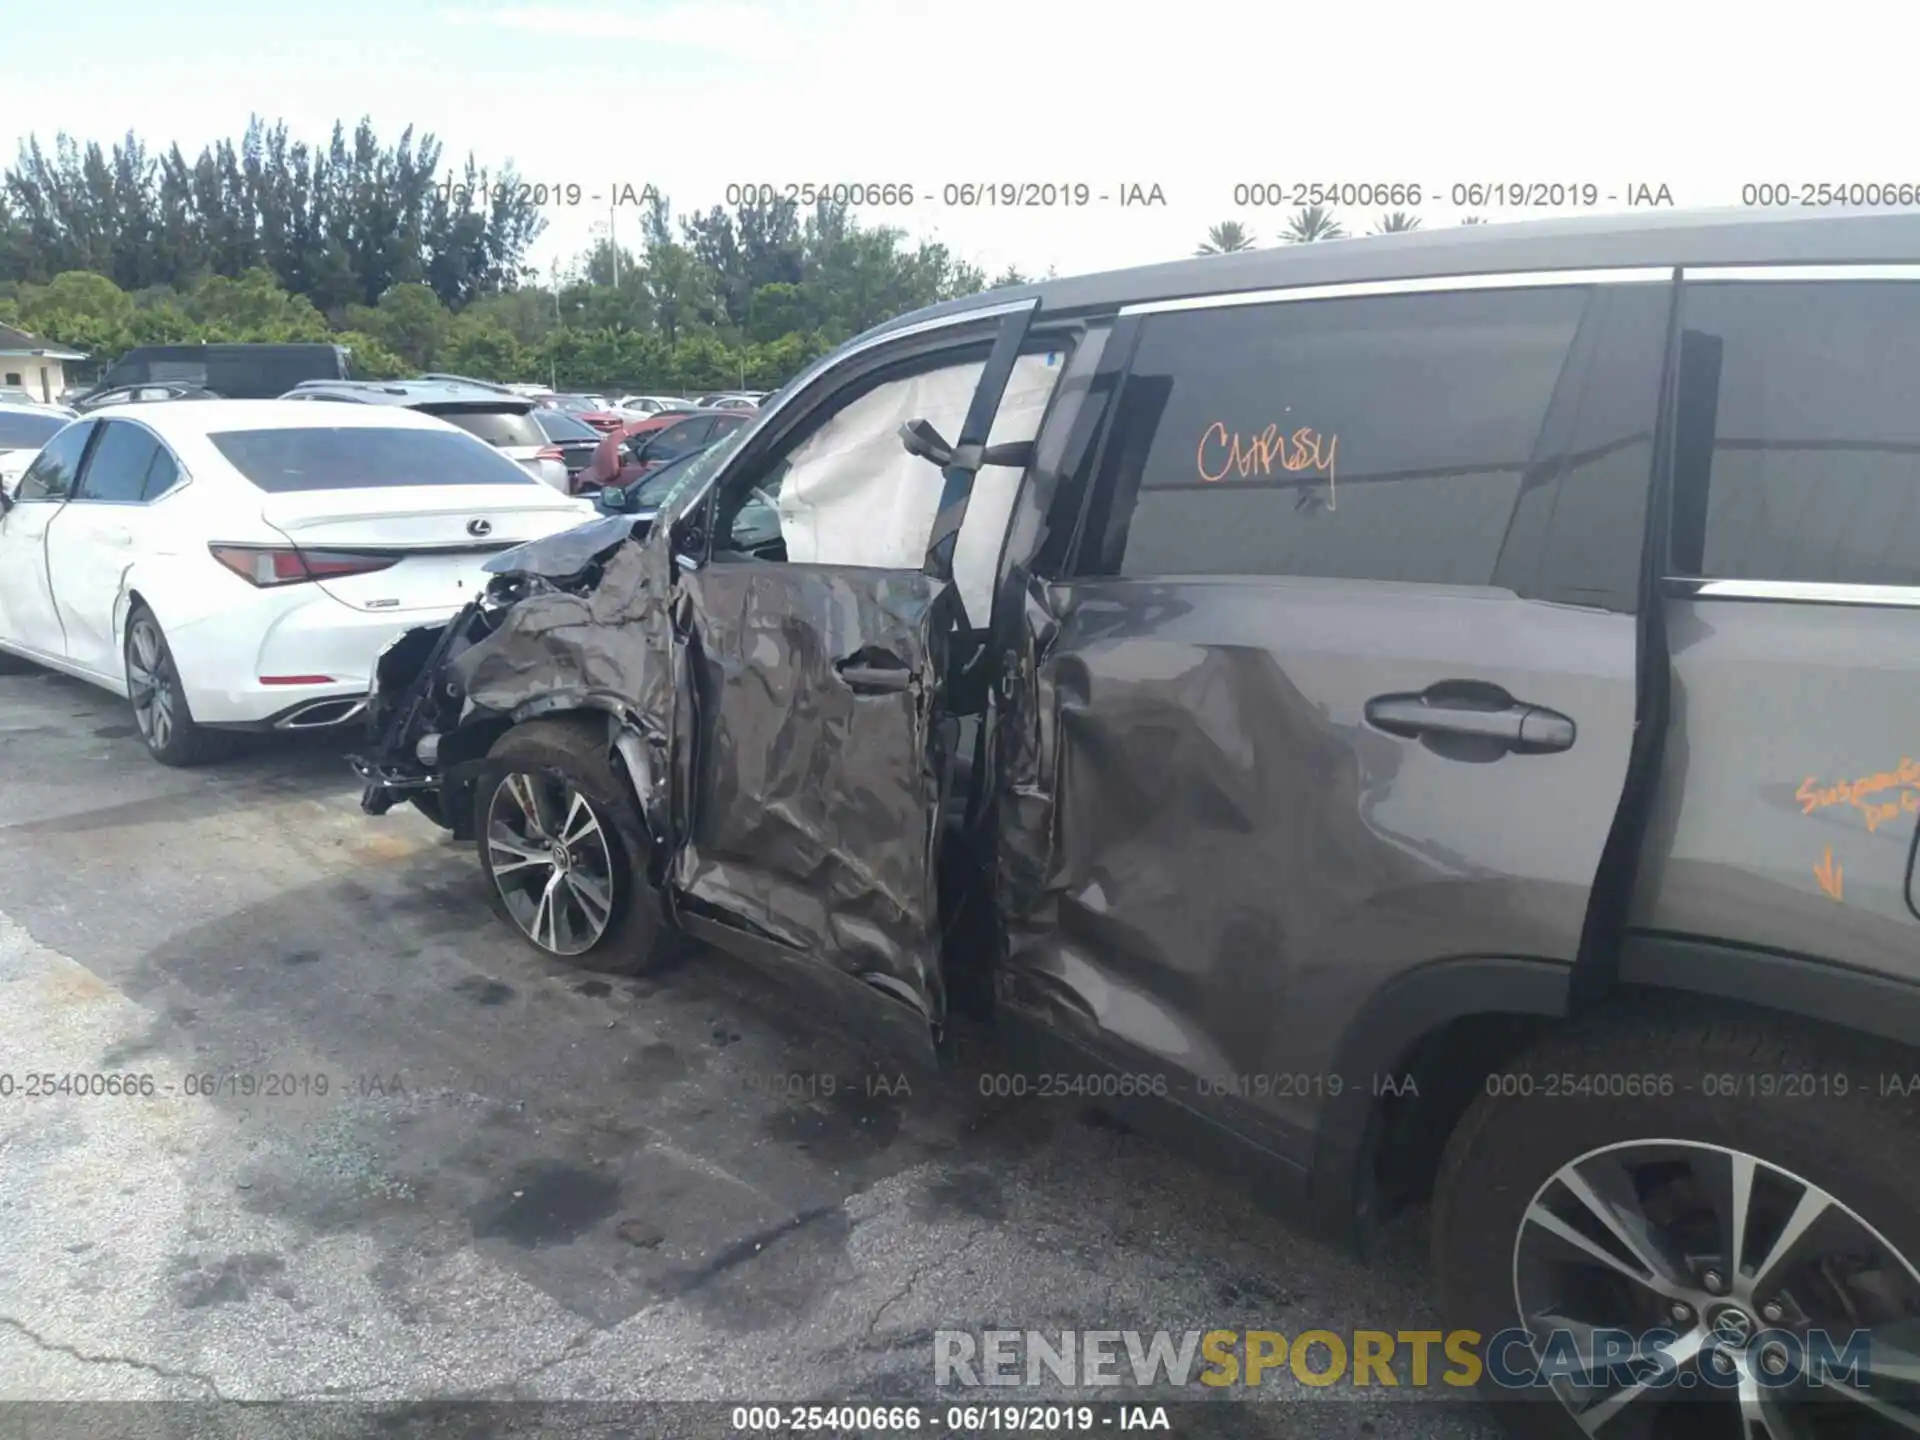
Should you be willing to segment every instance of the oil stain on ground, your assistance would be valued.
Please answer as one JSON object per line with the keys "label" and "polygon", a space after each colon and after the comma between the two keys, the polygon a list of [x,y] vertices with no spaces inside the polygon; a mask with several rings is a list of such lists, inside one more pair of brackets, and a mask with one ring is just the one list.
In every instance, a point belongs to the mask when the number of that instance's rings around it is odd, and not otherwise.
{"label": "oil stain on ground", "polygon": [[501,982],[479,977],[468,977],[457,982],[451,987],[454,992],[478,1005],[495,1006],[503,1004],[514,997],[516,993],[513,988]]}
{"label": "oil stain on ground", "polygon": [[621,1187],[613,1176],[564,1161],[536,1161],[519,1167],[500,1190],[473,1208],[470,1218],[475,1239],[497,1238],[521,1249],[571,1243],[614,1213],[621,1204]]}

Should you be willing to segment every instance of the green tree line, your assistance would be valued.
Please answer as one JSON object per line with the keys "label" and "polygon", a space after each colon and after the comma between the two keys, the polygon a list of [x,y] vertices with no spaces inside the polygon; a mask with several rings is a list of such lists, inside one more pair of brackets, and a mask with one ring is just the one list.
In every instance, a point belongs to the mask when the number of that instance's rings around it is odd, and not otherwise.
{"label": "green tree line", "polygon": [[[430,369],[588,389],[616,385],[668,391],[729,386],[771,387],[852,334],[910,308],[988,288],[988,276],[935,242],[913,242],[899,229],[861,225],[844,206],[822,203],[804,212],[785,199],[676,217],[668,197],[649,191],[629,196],[642,243],[634,252],[605,241],[542,285],[525,258],[545,223],[511,166],[487,171],[469,154],[457,171],[444,167],[441,142],[408,129],[389,145],[364,120],[350,133],[336,125],[327,146],[310,146],[256,117],[238,141],[214,141],[190,161],[177,146],[155,154],[134,134],[108,147],[57,136],[49,149],[30,138],[0,180],[0,320],[104,361],[137,344],[330,339],[353,347],[356,365],[373,378]],[[1024,283],[1012,269],[990,283]]]}

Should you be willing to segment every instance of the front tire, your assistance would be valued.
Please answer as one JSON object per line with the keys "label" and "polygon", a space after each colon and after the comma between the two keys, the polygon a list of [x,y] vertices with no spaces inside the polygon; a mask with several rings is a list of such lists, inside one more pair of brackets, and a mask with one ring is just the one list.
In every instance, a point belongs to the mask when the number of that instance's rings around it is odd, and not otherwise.
{"label": "front tire", "polygon": [[633,803],[625,796],[608,754],[603,724],[588,720],[542,719],[519,724],[494,742],[473,789],[473,830],[493,909],[526,940],[547,955],[599,972],[635,974],[660,967],[674,957],[676,938],[660,895],[644,873],[650,845]]}
{"label": "front tire", "polygon": [[[1920,1059],[1897,1047],[1769,1016],[1713,1019],[1623,1011],[1550,1037],[1490,1080],[1451,1137],[1436,1187],[1431,1254],[1446,1324],[1484,1337],[1488,1393],[1514,1435],[1533,1437],[1747,1436],[1786,1437],[1903,1435],[1920,1431],[1920,1387],[1906,1371],[1920,1363],[1920,1215],[1920,1121],[1910,1099],[1887,1093],[1887,1077],[1920,1073]],[[1657,1383],[1636,1389],[1647,1368],[1590,1384],[1541,1383],[1570,1358],[1594,1358],[1609,1344],[1620,1357],[1629,1338],[1656,1350]],[[1808,1386],[1797,1372],[1820,1343],[1840,1352],[1865,1331],[1869,1397],[1840,1384]],[[1518,1327],[1526,1333],[1494,1358],[1493,1338]]]}
{"label": "front tire", "polygon": [[127,685],[136,725],[150,755],[165,766],[189,767],[209,758],[215,748],[209,735],[193,718],[174,658],[156,618],[145,605],[135,605],[129,613],[124,650]]}

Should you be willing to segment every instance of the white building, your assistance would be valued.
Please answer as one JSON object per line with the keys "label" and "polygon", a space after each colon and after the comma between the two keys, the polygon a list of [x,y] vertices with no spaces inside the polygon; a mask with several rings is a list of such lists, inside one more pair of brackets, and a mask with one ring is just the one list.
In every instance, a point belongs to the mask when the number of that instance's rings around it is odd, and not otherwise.
{"label": "white building", "polygon": [[85,354],[51,345],[24,331],[0,324],[0,387],[24,387],[36,400],[46,403],[54,402],[67,388],[63,365],[87,359]]}

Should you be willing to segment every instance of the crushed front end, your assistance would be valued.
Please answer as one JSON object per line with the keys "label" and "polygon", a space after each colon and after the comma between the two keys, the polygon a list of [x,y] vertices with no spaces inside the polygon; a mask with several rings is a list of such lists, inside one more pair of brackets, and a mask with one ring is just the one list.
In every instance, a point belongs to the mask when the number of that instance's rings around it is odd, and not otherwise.
{"label": "crushed front end", "polygon": [[[501,553],[483,567],[491,576],[483,592],[444,624],[418,627],[401,635],[379,657],[368,696],[366,746],[348,759],[364,784],[361,809],[377,817],[405,800],[460,838],[471,838],[471,770],[497,736],[526,714],[587,700],[566,680],[578,671],[561,642],[566,623],[601,586],[616,556],[639,549],[633,517],[610,516]],[[546,643],[511,647],[504,668],[490,652],[506,631],[539,634]],[[624,568],[633,568],[638,556],[628,555]]]}

